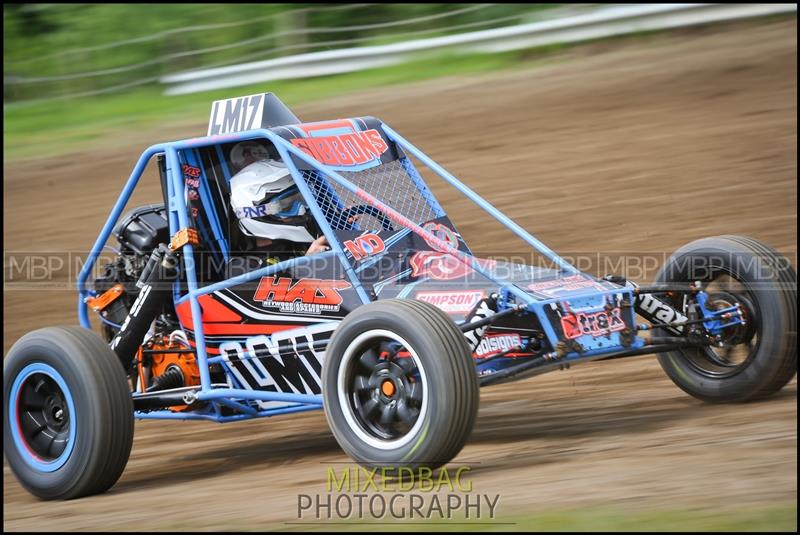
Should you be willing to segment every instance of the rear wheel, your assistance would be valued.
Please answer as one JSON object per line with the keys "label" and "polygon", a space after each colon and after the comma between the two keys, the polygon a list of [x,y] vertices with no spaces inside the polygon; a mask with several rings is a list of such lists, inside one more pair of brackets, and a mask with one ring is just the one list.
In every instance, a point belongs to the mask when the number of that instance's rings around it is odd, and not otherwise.
{"label": "rear wheel", "polygon": [[694,241],[675,252],[662,268],[656,278],[658,283],[682,283],[700,281],[709,298],[709,308],[724,308],[739,302],[746,324],[722,330],[719,340],[721,347],[684,349],[658,354],[658,360],[667,375],[684,391],[702,400],[713,402],[746,401],[765,397],[779,390],[796,374],[797,366],[797,276],[789,261],[767,246],[753,239],[737,236],[718,236]]}
{"label": "rear wheel", "polygon": [[386,300],[362,306],[347,317],[337,329],[327,350],[323,370],[323,390],[325,413],[334,435],[341,446],[355,461],[365,466],[389,469],[426,467],[434,469],[448,462],[460,451],[470,434],[477,414],[479,395],[477,376],[471,353],[463,334],[445,313],[428,303],[408,300]]}
{"label": "rear wheel", "polygon": [[10,467],[20,482],[29,492],[43,499],[66,499],[104,492],[117,481],[125,467],[131,450],[134,425],[132,402],[126,376],[115,353],[94,332],[78,327],[49,327],[30,332],[14,344],[4,360],[4,398],[6,410],[4,421],[4,452]]}

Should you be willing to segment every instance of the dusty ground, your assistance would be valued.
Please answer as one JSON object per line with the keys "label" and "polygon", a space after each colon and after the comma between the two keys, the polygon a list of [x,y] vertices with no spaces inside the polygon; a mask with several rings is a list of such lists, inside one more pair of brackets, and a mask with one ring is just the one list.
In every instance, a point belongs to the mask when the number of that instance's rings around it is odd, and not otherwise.
{"label": "dusty ground", "polygon": [[[400,88],[373,90],[333,101],[300,107],[296,113],[306,120],[368,114],[379,116],[556,250],[575,253],[668,253],[686,242],[707,235],[738,233],[764,240],[796,261],[797,187],[797,20],[724,27],[583,47],[544,62],[532,62],[517,73],[446,79]],[[593,364],[483,391],[480,415],[473,436],[456,461],[472,465],[475,492],[501,495],[497,516],[590,504],[620,508],[726,510],[797,501],[797,379],[768,401],[744,405],[710,406],[688,397],[663,375],[654,359],[646,358]],[[138,422],[131,460],[119,483],[106,495],[65,503],[41,503],[24,492],[4,465],[4,528],[13,530],[148,529],[256,529],[292,527],[299,494],[325,493],[325,468],[348,460],[335,443],[320,412],[295,417],[235,424]],[[75,276],[64,266],[46,289],[31,289],[19,282],[38,273],[10,262],[19,251],[78,254],[88,249],[139,152],[151,142],[203,133],[203,123],[194,127],[132,134],[126,150],[97,151],[62,159],[4,165],[5,287],[4,351],[25,331],[46,325],[76,323],[74,293],[63,286]],[[436,192],[474,248],[484,252],[513,253],[523,249],[494,227],[482,227],[470,202],[437,186]],[[148,176],[135,203],[156,201],[160,190]]]}

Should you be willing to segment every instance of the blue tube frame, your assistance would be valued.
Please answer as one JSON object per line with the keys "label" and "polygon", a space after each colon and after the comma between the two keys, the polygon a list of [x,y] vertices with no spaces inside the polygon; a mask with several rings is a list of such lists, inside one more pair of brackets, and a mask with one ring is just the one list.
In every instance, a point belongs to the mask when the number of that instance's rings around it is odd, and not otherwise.
{"label": "blue tube frame", "polygon": [[[151,158],[157,154],[166,154],[168,220],[171,235],[190,226],[189,211],[178,151],[195,151],[202,147],[254,139],[267,139],[276,147],[331,247],[331,251],[322,254],[338,257],[353,287],[363,304],[372,301],[295,163],[294,157],[310,166],[343,188],[378,207],[382,203],[327,166],[318,162],[270,130],[258,129],[238,133],[189,139],[153,145],[142,153],[109,215],[77,279],[79,321],[84,328],[91,329],[86,301],[92,294],[86,283],[98,257]],[[212,386],[203,323],[195,320],[196,355],[202,383],[195,393],[197,400],[209,402],[214,413],[173,412],[168,410],[135,413],[137,418],[162,419],[198,419],[225,422],[322,408],[322,396],[216,387]],[[388,138],[425,165],[564,271],[571,274],[581,272],[550,249],[385,124],[383,129]],[[198,287],[193,247],[189,243],[182,248],[187,292],[179,296],[179,282],[175,286],[175,304],[189,300],[193,318],[201,318],[199,296],[274,274],[308,261],[306,257],[299,257],[203,287]],[[477,272],[496,283],[503,307],[524,304],[525,308],[539,317],[549,339],[555,344],[557,336],[545,315],[545,308],[560,299],[538,300],[514,285],[499,281],[470,255],[445,246],[445,250],[466,263]],[[437,238],[416,223],[409,221],[383,204],[384,213],[393,213],[407,229],[435,242]],[[568,354],[565,360],[583,360],[618,351],[615,347]],[[632,301],[632,290],[627,287],[603,291],[592,291],[569,298],[592,297],[626,294]],[[267,401],[289,403],[286,407],[258,410],[241,401]],[[409,161],[403,165],[415,183],[422,181],[421,177]],[[425,198],[437,213],[445,213],[432,196]],[[221,404],[240,413],[224,417],[219,410]],[[212,221],[215,238],[225,240],[220,234],[219,221]],[[645,341],[636,336],[632,347],[642,347]],[[204,203],[211,202],[208,191],[201,191]],[[630,309],[631,325],[635,313]],[[202,176],[203,187],[208,185]],[[209,218],[217,217],[215,212]]]}
{"label": "blue tube frame", "polygon": [[208,179],[199,154],[196,150],[194,151],[187,151],[186,160],[187,164],[197,166],[201,171],[200,175],[199,194],[203,205],[211,210],[208,217],[215,240],[225,260],[229,260],[228,244],[221,227],[219,218],[211,196]]}

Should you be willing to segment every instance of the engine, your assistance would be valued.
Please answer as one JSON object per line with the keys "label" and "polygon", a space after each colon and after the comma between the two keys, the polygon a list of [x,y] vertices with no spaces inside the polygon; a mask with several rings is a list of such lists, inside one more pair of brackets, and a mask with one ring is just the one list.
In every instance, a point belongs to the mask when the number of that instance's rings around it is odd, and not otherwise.
{"label": "engine", "polygon": [[[95,297],[87,303],[101,316],[103,336],[117,353],[129,375],[135,376],[141,390],[151,392],[199,384],[199,373],[194,353],[178,323],[171,297],[171,283],[154,275],[153,270],[164,270],[164,264],[174,260],[177,256],[164,246],[170,241],[167,213],[163,205],[149,205],[134,209],[124,217],[113,231],[119,245],[114,259],[103,267],[102,275],[94,281]],[[173,273],[171,280],[175,280],[178,272],[174,268],[166,270]],[[135,306],[136,313],[128,315]]]}
{"label": "engine", "polygon": [[94,280],[94,290],[98,296],[111,295],[106,299],[114,299],[107,303],[101,302],[104,307],[100,310],[95,307],[101,317],[103,335],[107,342],[111,341],[118,331],[139,294],[140,289],[136,284],[139,280],[151,254],[160,244],[169,242],[169,230],[166,210],[162,203],[135,208],[126,215],[115,228],[113,232],[119,244],[116,258],[104,266],[102,275]]}
{"label": "engine", "polygon": [[[193,350],[189,346],[188,341],[182,337],[182,331],[175,331],[170,335],[157,335],[150,338],[140,349],[136,358],[137,379],[142,392],[153,392],[183,387],[200,385],[200,374]],[[178,411],[186,410],[190,407],[186,405],[176,405],[168,408]]]}

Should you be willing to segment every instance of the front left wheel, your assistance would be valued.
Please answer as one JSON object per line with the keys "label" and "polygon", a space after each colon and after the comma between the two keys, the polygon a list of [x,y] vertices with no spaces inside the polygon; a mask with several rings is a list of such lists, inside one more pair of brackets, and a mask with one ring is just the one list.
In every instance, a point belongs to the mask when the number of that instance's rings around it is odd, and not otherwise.
{"label": "front left wheel", "polygon": [[369,468],[380,468],[391,474],[404,467],[414,471],[422,467],[434,469],[450,461],[460,451],[470,434],[477,415],[479,396],[477,376],[470,349],[463,334],[447,314],[432,305],[420,301],[393,299],[363,305],[348,315],[336,330],[326,353],[323,369],[323,392],[325,413],[331,429],[340,446],[358,463]]}
{"label": "front left wheel", "polygon": [[116,482],[127,464],[132,444],[134,428],[133,407],[127,379],[115,353],[94,332],[78,327],[48,327],[28,333],[14,344],[4,359],[4,453],[10,467],[24,488],[41,499],[68,499],[105,492]]}

